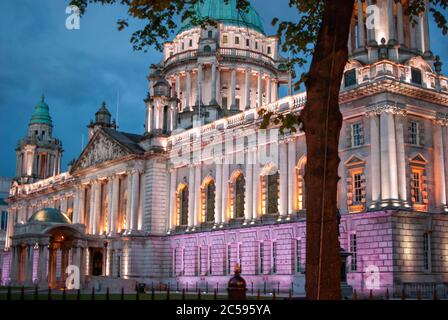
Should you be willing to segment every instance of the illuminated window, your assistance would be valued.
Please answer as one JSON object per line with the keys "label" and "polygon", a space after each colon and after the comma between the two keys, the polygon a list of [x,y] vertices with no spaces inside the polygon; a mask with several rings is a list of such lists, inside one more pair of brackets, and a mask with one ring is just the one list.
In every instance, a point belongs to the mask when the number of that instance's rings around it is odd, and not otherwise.
{"label": "illuminated window", "polygon": [[350,270],[353,271],[357,271],[357,241],[356,234],[350,234],[350,252],[352,255],[351,254]]}
{"label": "illuminated window", "polygon": [[409,138],[408,142],[413,145],[420,145],[420,123],[415,121],[410,121],[408,130],[409,134],[408,136]]}
{"label": "illuminated window", "polygon": [[266,214],[277,214],[278,212],[278,205],[279,183],[279,173],[277,172],[273,174],[268,174],[268,175],[264,177],[266,181]]}
{"label": "illuminated window", "polygon": [[427,204],[428,202],[427,196],[426,174],[425,176],[426,169],[426,165],[427,161],[419,154],[410,161],[410,183],[411,201],[414,209],[418,211],[427,211]]}
{"label": "illuminated window", "polygon": [[361,204],[362,202],[363,195],[362,194],[362,175],[361,173],[357,173],[353,175],[353,204]]}
{"label": "illuminated window", "polygon": [[298,165],[297,168],[297,200],[298,210],[305,210],[306,206],[305,204],[306,202],[306,195],[305,178],[306,164],[306,160],[301,160]]}
{"label": "illuminated window", "polygon": [[359,158],[355,155],[352,155],[345,163],[347,170],[347,176],[346,180],[347,192],[347,206],[350,213],[356,213],[365,211],[366,197],[366,182],[364,173],[365,161]]}
{"label": "illuminated window", "polygon": [[223,35],[223,44],[227,44],[228,42],[228,36],[227,35]]}
{"label": "illuminated window", "polygon": [[234,183],[232,184],[233,192],[232,202],[233,212],[233,218],[244,218],[245,195],[245,180],[244,176],[241,172],[235,179]]}
{"label": "illuminated window", "polygon": [[214,222],[215,220],[215,184],[213,180],[208,180],[210,181],[206,182],[202,189],[202,204],[203,208],[202,212],[203,212],[202,222]]}
{"label": "illuminated window", "polygon": [[351,127],[351,146],[354,147],[360,146],[364,144],[364,141],[363,124],[360,122],[356,123],[351,124],[350,129]]}

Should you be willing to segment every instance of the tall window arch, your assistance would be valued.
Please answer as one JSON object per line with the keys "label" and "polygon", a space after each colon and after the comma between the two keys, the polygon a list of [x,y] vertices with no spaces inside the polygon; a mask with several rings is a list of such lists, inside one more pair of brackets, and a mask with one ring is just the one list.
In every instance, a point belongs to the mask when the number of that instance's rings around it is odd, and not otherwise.
{"label": "tall window arch", "polygon": [[181,184],[180,184],[177,190],[177,225],[181,226],[185,226],[188,225],[188,200],[189,202],[188,196],[189,194],[188,185],[184,183],[183,183]]}
{"label": "tall window arch", "polygon": [[216,196],[215,192],[216,188],[214,179],[208,176],[204,181],[202,185],[202,222],[206,223],[215,222],[215,196]]}
{"label": "tall window arch", "polygon": [[277,169],[274,165],[266,165],[262,172],[262,183],[264,203],[264,214],[278,214],[279,185],[279,173]]}
{"label": "tall window arch", "polygon": [[231,199],[232,217],[233,219],[244,218],[245,196],[245,183],[246,185],[244,174],[238,169],[232,176],[230,188],[231,194]]}

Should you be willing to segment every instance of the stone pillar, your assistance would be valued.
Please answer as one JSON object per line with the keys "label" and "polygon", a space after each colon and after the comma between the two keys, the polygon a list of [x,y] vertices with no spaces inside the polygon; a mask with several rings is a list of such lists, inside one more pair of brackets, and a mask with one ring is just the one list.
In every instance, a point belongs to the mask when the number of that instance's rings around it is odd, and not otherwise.
{"label": "stone pillar", "polygon": [[381,138],[380,136],[381,154],[381,176],[382,198],[383,200],[398,199],[398,190],[397,186],[398,182],[397,172],[396,145],[394,113],[391,107],[382,111],[380,115]]}
{"label": "stone pillar", "polygon": [[132,173],[128,171],[126,187],[127,192],[126,201],[126,222],[125,226],[126,232],[127,234],[131,229],[132,209]]}
{"label": "stone pillar", "polygon": [[169,213],[169,218],[170,216],[169,223],[169,229],[172,230],[175,228],[176,224],[176,189],[177,187],[176,183],[177,179],[177,173],[176,169],[172,168],[170,170],[170,192]]}
{"label": "stone pillar", "polygon": [[195,215],[194,209],[195,211],[194,205],[195,201],[194,201],[196,193],[195,190],[195,168],[194,164],[190,164],[192,165],[189,165],[189,181],[188,179],[189,185],[189,200],[188,221],[188,226],[193,228],[194,224],[194,213]]}
{"label": "stone pillar", "polygon": [[257,89],[258,95],[258,106],[261,107],[263,106],[262,85],[262,78],[263,74],[262,70],[259,70],[258,77]]}
{"label": "stone pillar", "polygon": [[96,190],[96,182],[92,182],[91,185],[90,191],[90,195],[89,218],[89,222],[88,220],[89,225],[88,226],[89,234],[93,234],[94,227],[93,226],[94,221],[95,213],[94,213],[96,205],[95,206]]}
{"label": "stone pillar", "polygon": [[61,269],[61,280],[65,285],[65,280],[67,275],[65,271],[66,271],[66,269],[69,264],[69,249],[67,248],[62,248]]}
{"label": "stone pillar", "polygon": [[398,186],[398,192],[399,198],[406,206],[407,202],[407,188],[406,165],[406,159],[404,143],[404,118],[405,112],[396,115],[396,137],[397,159],[397,164]]}
{"label": "stone pillar", "polygon": [[403,9],[402,5],[401,0],[396,0],[397,12],[397,27],[398,41],[400,45],[404,45],[405,41],[404,40],[404,33],[403,14]]}
{"label": "stone pillar", "polygon": [[245,77],[245,96],[246,104],[245,108],[246,110],[250,109],[250,80],[251,70],[249,66],[246,66]]}
{"label": "stone pillar", "polygon": [[194,201],[194,226],[198,226],[200,224],[201,204],[201,175],[202,163],[198,163],[195,167],[195,175],[194,182],[195,180]]}
{"label": "stone pillar", "polygon": [[211,85],[210,90],[211,98],[209,104],[210,105],[217,105],[216,94],[217,83],[216,74],[216,64],[214,61],[211,65]]}
{"label": "stone pillar", "polygon": [[193,110],[190,104],[191,94],[191,72],[192,71],[188,70],[186,72],[186,84],[185,109],[188,110],[188,108],[191,112]]}
{"label": "stone pillar", "polygon": [[198,106],[198,107],[203,105],[202,98],[202,86],[203,70],[202,65],[200,62],[197,67],[197,76],[196,95],[196,106]]}
{"label": "stone pillar", "polygon": [[253,151],[248,149],[248,150],[246,154],[246,163],[245,186],[245,222],[249,222],[252,218],[253,210],[253,202],[252,198],[253,194]]}
{"label": "stone pillar", "polygon": [[389,38],[388,43],[392,45],[396,44],[395,27],[395,21],[394,2],[396,0],[387,0],[388,2],[388,24]]}
{"label": "stone pillar", "polygon": [[381,199],[381,183],[380,179],[381,175],[380,170],[381,167],[380,162],[380,151],[379,126],[380,124],[378,115],[374,112],[369,112],[370,122],[370,149],[370,159],[371,157],[370,166],[370,176],[372,192],[371,191],[373,205]]}
{"label": "stone pillar", "polygon": [[25,271],[26,269],[25,282],[27,284],[32,284],[33,280],[33,268],[34,262],[33,264],[34,252],[34,248],[32,244],[27,244],[26,247],[26,261],[21,263],[25,263]]}
{"label": "stone pillar", "polygon": [[216,95],[218,103],[218,105],[221,105],[222,101],[221,96],[221,73],[219,68],[217,65],[217,80],[216,91]]}
{"label": "stone pillar", "polygon": [[132,174],[132,185],[131,208],[132,212],[131,221],[131,230],[133,231],[137,231],[138,229],[138,214],[140,187],[140,180],[139,182],[140,175],[139,171],[133,171]]}
{"label": "stone pillar", "polygon": [[360,48],[364,48],[365,46],[365,32],[364,21],[363,4],[363,0],[358,0],[358,19],[357,23],[358,29],[358,47]]}
{"label": "stone pillar", "polygon": [[94,208],[93,225],[93,230],[92,234],[99,234],[100,211],[101,209],[102,202],[101,191],[101,182],[97,182],[95,183],[95,187]]}
{"label": "stone pillar", "polygon": [[230,109],[235,110],[236,108],[236,68],[234,67],[232,67],[231,72],[231,88],[230,86],[231,93],[231,104]]}
{"label": "stone pillar", "polygon": [[272,102],[274,102],[278,100],[278,80],[276,79],[274,79],[272,83],[272,84],[274,87],[274,89],[272,93]]}
{"label": "stone pillar", "polygon": [[[369,46],[373,46],[377,45],[377,42],[375,38],[375,29],[373,28],[368,28],[367,30],[367,34],[368,44]],[[373,4],[373,0],[367,0],[367,6],[371,6]],[[375,23],[379,23],[377,22],[375,21]]]}
{"label": "stone pillar", "polygon": [[222,175],[222,204],[221,209],[222,213],[221,218],[221,223],[225,223],[228,222],[228,218],[227,213],[229,209],[228,207],[229,187],[229,167],[231,156],[227,155],[224,158],[223,168]]}
{"label": "stone pillar", "polygon": [[222,212],[222,192],[223,182],[222,184],[223,178],[222,180],[223,168],[222,160],[221,158],[217,158],[215,159],[216,167],[216,182],[215,203],[215,224],[217,225],[221,224]]}
{"label": "stone pillar", "polygon": [[272,92],[271,79],[269,75],[268,74],[266,81],[266,88],[267,102],[268,104],[272,102]]}
{"label": "stone pillar", "polygon": [[259,150],[257,149],[254,150],[253,159],[253,185],[252,189],[253,195],[252,199],[253,203],[252,206],[253,210],[252,215],[252,219],[255,220],[259,215],[259,210],[260,206],[259,202],[260,192],[260,171]]}
{"label": "stone pillar", "polygon": [[177,73],[175,77],[175,91],[177,98],[180,98],[180,75]]}
{"label": "stone pillar", "polygon": [[19,250],[17,246],[13,245],[10,246],[11,253],[10,272],[10,278],[12,283],[16,283],[18,281],[19,269]]}
{"label": "stone pillar", "polygon": [[47,267],[48,253],[48,245],[46,244],[39,244],[39,253],[38,268],[37,275],[38,279],[38,283],[41,285],[47,285],[48,283],[47,275],[48,273]]}
{"label": "stone pillar", "polygon": [[285,217],[288,213],[288,177],[287,154],[287,146],[285,141],[279,141],[279,185],[279,212],[280,216]]}
{"label": "stone pillar", "polygon": [[288,214],[293,214],[296,210],[296,189],[295,187],[297,179],[296,166],[296,142],[295,138],[291,138],[288,144],[288,176],[287,174],[288,180]]}
{"label": "stone pillar", "polygon": [[435,206],[438,211],[446,212],[448,211],[447,202],[446,178],[445,165],[446,160],[444,156],[445,152],[444,153],[443,134],[444,128],[436,121],[434,124],[434,165],[435,199]]}

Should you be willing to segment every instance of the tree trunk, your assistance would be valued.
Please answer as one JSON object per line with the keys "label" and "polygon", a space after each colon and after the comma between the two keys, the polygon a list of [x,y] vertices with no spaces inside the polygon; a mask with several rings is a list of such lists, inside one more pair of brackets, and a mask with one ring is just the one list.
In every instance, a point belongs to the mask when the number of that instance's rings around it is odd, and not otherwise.
{"label": "tree trunk", "polygon": [[354,7],[354,0],[326,0],[320,29],[310,69],[306,83],[307,95],[306,105],[301,114],[306,138],[307,152],[307,161],[305,177],[306,195],[306,291],[307,299],[315,300],[341,299],[340,289],[341,259],[339,253],[339,248],[337,217],[337,200],[338,168],[340,161],[338,150],[340,132],[342,125],[342,114],[340,113],[338,99],[343,73],[348,57],[347,44],[350,24]]}

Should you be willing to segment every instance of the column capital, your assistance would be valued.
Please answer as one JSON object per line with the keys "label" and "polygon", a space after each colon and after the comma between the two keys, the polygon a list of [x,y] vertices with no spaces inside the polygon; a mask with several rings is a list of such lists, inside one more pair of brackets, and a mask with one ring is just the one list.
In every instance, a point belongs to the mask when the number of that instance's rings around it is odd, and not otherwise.
{"label": "column capital", "polygon": [[434,120],[433,118],[433,123],[437,125],[444,126],[448,126],[448,114],[446,113],[437,113],[437,114]]}
{"label": "column capital", "polygon": [[382,113],[390,113],[398,115],[406,116],[407,114],[406,106],[403,104],[393,103],[389,103],[385,102],[387,103],[381,103],[376,105],[370,106],[368,111],[366,112],[366,116],[372,116],[379,115]]}

